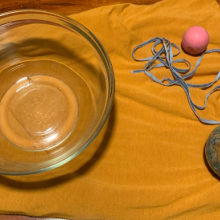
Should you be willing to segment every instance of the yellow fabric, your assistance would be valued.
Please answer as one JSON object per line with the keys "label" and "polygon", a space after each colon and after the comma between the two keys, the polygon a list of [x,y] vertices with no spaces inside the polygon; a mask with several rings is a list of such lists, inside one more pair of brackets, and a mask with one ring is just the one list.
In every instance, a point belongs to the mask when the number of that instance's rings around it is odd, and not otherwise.
{"label": "yellow fabric", "polygon": [[[178,220],[191,219],[195,220],[220,219],[220,184],[219,179],[211,173],[204,159],[204,145],[210,133],[216,126],[205,125],[199,122],[190,108],[185,94],[180,86],[164,87],[153,82],[142,73],[134,75],[129,71],[142,68],[145,63],[135,62],[131,56],[132,49],[137,45],[156,36],[165,37],[180,46],[183,33],[190,27],[194,25],[200,25],[207,29],[210,35],[210,43],[207,49],[220,48],[220,8],[215,0],[165,0],[156,4],[147,6],[141,6],[126,4],[103,7],[71,16],[89,29],[96,35],[108,52],[115,71],[116,87],[114,106],[107,124],[97,138],[83,153],[67,164],[54,170],[36,175],[15,177],[5,176],[0,176],[0,214],[21,214],[35,216],[46,216],[76,219],[141,220],[149,219],[153,220],[172,219]],[[189,81],[196,83],[212,82],[220,68],[220,55],[215,53],[205,56],[195,76]],[[216,92],[211,96],[207,109],[199,112],[200,116],[220,120],[219,110],[220,106],[220,93]],[[207,90],[191,89],[193,100],[198,104],[202,105]],[[160,80],[165,76],[170,76],[169,70],[162,68],[153,72]],[[198,57],[191,57],[182,52],[178,57],[188,59],[194,67]],[[142,57],[151,55],[150,46],[137,52],[138,56]]]}

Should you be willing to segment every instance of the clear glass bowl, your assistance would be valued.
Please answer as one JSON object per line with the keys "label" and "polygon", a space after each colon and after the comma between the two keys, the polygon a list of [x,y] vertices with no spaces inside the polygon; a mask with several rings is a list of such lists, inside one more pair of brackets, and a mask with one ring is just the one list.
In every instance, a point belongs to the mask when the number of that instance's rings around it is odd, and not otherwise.
{"label": "clear glass bowl", "polygon": [[94,35],[82,25],[70,18],[46,11],[36,10],[19,10],[5,13],[0,15],[0,118],[0,174],[9,175],[21,175],[37,173],[49,170],[65,164],[85,149],[94,139],[102,128],[111,110],[114,96],[114,74],[109,58],[103,47]]}

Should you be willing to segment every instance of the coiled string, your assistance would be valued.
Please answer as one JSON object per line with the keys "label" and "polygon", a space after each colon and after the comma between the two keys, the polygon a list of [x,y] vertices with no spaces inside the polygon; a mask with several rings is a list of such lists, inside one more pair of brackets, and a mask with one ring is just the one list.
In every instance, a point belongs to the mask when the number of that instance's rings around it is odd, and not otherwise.
{"label": "coiled string", "polygon": [[[216,124],[220,124],[220,121],[211,120],[202,118],[197,115],[196,109],[202,110],[206,108],[208,98],[212,93],[220,88],[220,86],[217,86],[208,93],[205,98],[204,106],[199,106],[193,103],[190,93],[189,87],[205,89],[211,86],[220,79],[220,71],[217,75],[214,81],[204,84],[190,84],[183,81],[193,76],[201,62],[204,55],[209,53],[216,52],[220,53],[220,49],[211,49],[206,51],[201,55],[196,64],[194,70],[183,76],[182,77],[179,73],[183,74],[188,72],[191,68],[190,62],[184,59],[179,59],[173,60],[173,57],[177,56],[180,52],[180,48],[165,38],[155,37],[135,47],[132,52],[132,56],[134,60],[139,61],[148,61],[144,68],[144,69],[137,70],[131,71],[133,74],[143,72],[154,81],[164,86],[170,86],[177,85],[181,86],[184,90],[187,96],[190,106],[194,113],[201,122],[212,125]],[[174,78],[174,80],[167,78],[160,80],[152,74],[148,72],[154,68],[159,68],[161,67],[165,67],[169,68]],[[139,48],[143,47],[153,42],[154,42],[152,49],[153,56],[141,59],[137,59],[134,54]],[[188,65],[188,68],[185,69],[181,69],[173,66],[174,63],[184,63]],[[156,51],[155,47],[160,44],[164,46],[158,51]],[[172,47],[174,47],[179,51],[174,55]],[[157,59],[161,63],[152,65]]]}

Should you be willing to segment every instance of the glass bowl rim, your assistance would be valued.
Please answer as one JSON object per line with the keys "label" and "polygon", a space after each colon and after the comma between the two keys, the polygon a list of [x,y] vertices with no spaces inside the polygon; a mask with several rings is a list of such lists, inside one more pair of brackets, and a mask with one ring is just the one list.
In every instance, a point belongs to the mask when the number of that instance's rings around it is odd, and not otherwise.
{"label": "glass bowl rim", "polygon": [[[6,12],[0,14],[0,18],[7,17],[20,14],[42,14],[52,16],[57,19],[61,19],[61,20],[66,22],[79,28],[93,40],[93,42],[86,38],[90,42],[92,47],[98,52],[99,56],[101,56],[100,52],[101,52],[105,61],[105,67],[108,77],[109,88],[108,95],[106,102],[107,103],[103,111],[102,117],[100,119],[96,129],[90,136],[87,140],[85,144],[76,152],[74,154],[70,155],[65,159],[57,163],[55,163],[49,166],[34,170],[28,171],[13,171],[9,173],[8,171],[2,172],[0,170],[0,175],[26,175],[39,173],[51,170],[61,166],[65,164],[74,158],[87,148],[93,141],[99,133],[103,127],[107,120],[110,114],[113,105],[115,92],[115,80],[113,68],[109,57],[106,51],[103,46],[94,34],[87,28],[77,21],[65,15],[62,15],[58,13],[46,10],[38,9],[21,9],[17,10],[13,10]],[[96,43],[100,51],[97,51],[97,48],[95,48],[93,43]],[[70,28],[70,26],[67,27]]]}

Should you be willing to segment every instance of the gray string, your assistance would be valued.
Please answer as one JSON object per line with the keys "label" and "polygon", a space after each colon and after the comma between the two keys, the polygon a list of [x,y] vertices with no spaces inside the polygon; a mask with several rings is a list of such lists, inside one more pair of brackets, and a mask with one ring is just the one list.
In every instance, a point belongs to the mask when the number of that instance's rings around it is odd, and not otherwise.
{"label": "gray string", "polygon": [[[180,48],[165,38],[155,37],[135,47],[132,52],[132,56],[135,61],[147,61],[147,63],[143,69],[131,71],[133,73],[139,73],[143,72],[155,82],[160,84],[164,86],[171,86],[176,85],[181,86],[184,90],[187,96],[190,106],[194,113],[201,122],[208,124],[220,124],[220,121],[211,120],[202,118],[197,115],[196,109],[202,110],[206,107],[209,96],[215,91],[220,89],[220,86],[217,86],[208,93],[205,98],[203,106],[199,106],[195,104],[192,100],[190,92],[188,87],[205,89],[211,86],[219,80],[220,76],[220,70],[213,82],[202,84],[194,84],[186,83],[185,80],[192,77],[195,73],[200,64],[202,59],[204,55],[209,53],[216,52],[220,53],[220,49],[211,49],[206,51],[201,55],[196,64],[194,69],[190,72],[186,73],[192,68],[190,62],[184,59],[179,59],[173,60],[173,57],[177,56],[180,52]],[[159,68],[161,67],[165,67],[169,68],[173,76],[174,80],[167,78],[160,80],[152,74],[149,71],[155,68]],[[139,48],[143,47],[153,42],[154,42],[152,49],[152,56],[145,58],[141,59],[137,59],[134,54]],[[181,69],[173,66],[174,63],[184,63],[189,67],[185,69]],[[155,47],[160,44],[164,46],[158,51],[156,51]],[[179,51],[174,55],[172,47],[174,47]],[[159,64],[151,65],[157,60],[161,62]],[[187,73],[187,74],[183,76],[180,75],[180,73],[183,74]]]}

